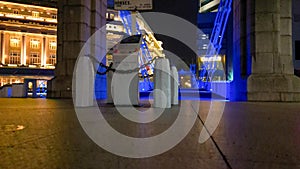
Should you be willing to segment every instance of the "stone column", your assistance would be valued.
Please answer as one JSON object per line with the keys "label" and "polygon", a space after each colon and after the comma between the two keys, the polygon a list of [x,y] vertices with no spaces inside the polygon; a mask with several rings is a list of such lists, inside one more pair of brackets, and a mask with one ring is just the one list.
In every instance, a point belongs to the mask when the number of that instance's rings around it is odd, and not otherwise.
{"label": "stone column", "polygon": [[291,18],[291,0],[271,0],[265,1],[259,0],[255,0],[251,7],[255,9],[253,12],[253,19],[248,26],[252,28],[254,33],[254,38],[246,40],[254,42],[251,50],[252,62],[252,74],[248,80],[248,100],[253,101],[300,101],[300,80],[293,75],[292,53]]}
{"label": "stone column", "polygon": [[[92,11],[91,24],[92,32],[91,32],[95,37],[93,41],[94,45],[91,46],[91,54],[95,56],[98,60],[104,64],[106,64],[106,59],[104,59],[100,60],[100,57],[106,55],[106,5],[106,1],[92,0],[91,3],[91,13]],[[98,99],[103,99],[107,98],[106,93],[107,86],[106,84],[107,76],[105,75],[96,75],[95,82],[95,97]],[[94,63],[94,66],[97,67],[99,63]],[[97,34],[93,34],[97,31],[99,31]],[[105,70],[100,70],[101,73]]]}
{"label": "stone column", "polygon": [[179,77],[177,69],[175,66],[172,66],[171,69],[171,75],[172,73],[171,80],[171,101],[172,105],[178,105],[179,103],[178,96],[179,98],[178,88],[179,90],[179,79],[178,79]]}
{"label": "stone column", "polygon": [[[63,98],[72,98],[72,83],[73,73],[76,61],[81,49],[85,43],[90,37],[94,31],[100,27],[104,24],[103,19],[103,15],[105,19],[106,8],[106,0],[74,0],[70,1],[64,0],[58,0],[58,33],[57,44],[58,49],[57,54],[57,64],[55,72],[55,78],[50,83],[51,88],[49,92],[49,97]],[[99,10],[104,8],[105,10]]]}
{"label": "stone column", "polygon": [[157,108],[171,108],[171,101],[172,103],[171,94],[171,75],[170,64],[168,59],[157,59],[155,65],[155,71],[154,78],[155,88],[153,96],[154,96],[154,107]]}

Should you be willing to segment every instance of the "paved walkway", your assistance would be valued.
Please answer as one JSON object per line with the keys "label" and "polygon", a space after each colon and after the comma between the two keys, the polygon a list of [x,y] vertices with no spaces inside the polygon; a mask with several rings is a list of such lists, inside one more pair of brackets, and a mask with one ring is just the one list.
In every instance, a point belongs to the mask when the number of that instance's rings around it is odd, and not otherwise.
{"label": "paved walkway", "polygon": [[[225,169],[229,168],[238,169],[291,169],[300,168],[300,103],[226,103],[225,111],[218,128],[211,138],[203,144],[198,144],[199,133],[203,127],[201,120],[204,122],[211,102],[201,102],[199,113],[199,118],[191,131],[186,138],[171,150],[158,156],[142,159],[131,159],[114,155],[97,146],[85,133],[78,122],[71,100],[31,99],[0,99],[0,169],[24,169],[28,168],[45,169],[149,169]],[[161,133],[173,123],[176,117],[176,107],[166,112],[154,124],[138,124],[127,121],[111,106],[102,107],[103,113],[109,123],[119,132],[136,137],[142,137]]]}

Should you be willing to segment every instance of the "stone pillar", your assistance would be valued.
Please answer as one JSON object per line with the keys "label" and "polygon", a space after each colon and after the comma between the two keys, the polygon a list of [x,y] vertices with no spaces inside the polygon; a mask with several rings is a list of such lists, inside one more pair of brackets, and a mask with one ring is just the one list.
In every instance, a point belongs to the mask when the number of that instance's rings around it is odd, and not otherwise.
{"label": "stone pillar", "polygon": [[74,0],[70,1],[64,0],[60,0],[58,3],[58,33],[57,44],[58,49],[57,54],[57,64],[55,72],[55,77],[50,83],[51,88],[48,95],[49,97],[62,98],[72,98],[72,83],[73,73],[76,61],[81,49],[85,43],[96,30],[105,24],[104,20],[106,12],[106,0]]}
{"label": "stone pillar", "polygon": [[[104,57],[105,59],[100,60],[100,57],[106,55],[106,5],[106,1],[92,0],[92,5],[91,3],[92,11],[92,16],[91,20],[92,34],[96,32],[96,31],[100,31],[101,33],[94,34],[95,38],[93,43],[97,45],[93,46],[92,47],[93,55],[101,62],[106,65],[106,57]],[[107,87],[106,83],[107,77],[106,75],[98,75],[97,73],[95,80],[95,97],[98,99],[103,99],[107,98],[106,93]],[[98,66],[97,62],[96,64],[95,62],[94,67]],[[100,70],[101,73],[105,70]]]}
{"label": "stone pillar", "polygon": [[172,99],[171,101],[172,105],[178,105],[179,103],[178,96],[179,98],[178,88],[179,90],[179,80],[178,82],[179,78],[178,80],[179,77],[177,69],[175,66],[172,66],[171,69],[172,76],[171,77],[171,99]]}
{"label": "stone pillar", "polygon": [[[124,73],[118,73],[117,71],[124,71],[132,69],[137,68],[139,64],[138,54],[137,52],[135,53],[126,53],[114,54],[113,58],[114,68],[116,68],[116,71],[113,75],[112,81],[111,82],[111,86],[108,86],[109,91],[111,87],[112,92],[112,96],[114,104],[118,106],[124,106],[139,105],[139,81],[138,72]],[[130,47],[134,49],[139,46],[141,45],[139,44],[134,48]]]}
{"label": "stone pillar", "polygon": [[154,107],[159,108],[171,108],[171,78],[170,80],[171,75],[170,64],[168,59],[157,59],[155,63],[155,69],[154,80],[155,86],[154,95]]}
{"label": "stone pillar", "polygon": [[77,107],[86,107],[93,106],[94,104],[93,100],[94,90],[94,71],[93,66],[91,60],[87,57],[80,57],[78,61],[78,64],[76,68],[77,76],[81,78],[77,79],[76,77],[76,92],[75,97],[73,94],[73,97],[75,101],[74,105]]}
{"label": "stone pillar", "polygon": [[252,29],[254,34],[253,39],[246,39],[246,43],[250,41],[252,46],[250,55],[252,56],[252,73],[248,80],[248,100],[253,101],[300,101],[300,79],[293,75],[292,52],[292,46],[291,25],[292,27],[291,18],[291,0],[270,0],[266,1],[256,0],[251,5],[253,10],[252,19],[246,22],[251,23],[246,26]]}

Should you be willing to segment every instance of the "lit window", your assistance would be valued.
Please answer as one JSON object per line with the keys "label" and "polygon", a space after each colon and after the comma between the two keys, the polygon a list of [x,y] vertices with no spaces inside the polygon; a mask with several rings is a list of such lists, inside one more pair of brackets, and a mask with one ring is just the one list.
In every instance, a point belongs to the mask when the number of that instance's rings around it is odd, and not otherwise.
{"label": "lit window", "polygon": [[57,48],[57,46],[56,41],[50,41],[49,46],[50,50],[56,50]]}
{"label": "lit window", "polygon": [[115,15],[114,14],[110,14],[110,19],[113,20],[114,20]]}
{"label": "lit window", "polygon": [[19,10],[15,9],[13,11],[14,14],[19,14]]}
{"label": "lit window", "polygon": [[30,53],[29,64],[31,65],[35,65],[40,64],[40,57],[38,52],[32,52]]}
{"label": "lit window", "polygon": [[32,14],[32,16],[38,18],[40,13],[39,12],[33,11]]}
{"label": "lit window", "polygon": [[16,48],[20,47],[20,38],[18,37],[11,37],[10,40],[10,47],[15,47]]}
{"label": "lit window", "polygon": [[33,49],[39,49],[40,47],[40,40],[38,39],[31,39],[30,42],[30,48]]}
{"label": "lit window", "polygon": [[57,19],[57,15],[51,15],[52,20],[53,19]]}
{"label": "lit window", "polygon": [[18,51],[10,51],[9,60],[9,64],[20,64],[20,52]]}
{"label": "lit window", "polygon": [[53,65],[57,64],[56,63],[56,54],[50,54],[48,62],[48,64]]}

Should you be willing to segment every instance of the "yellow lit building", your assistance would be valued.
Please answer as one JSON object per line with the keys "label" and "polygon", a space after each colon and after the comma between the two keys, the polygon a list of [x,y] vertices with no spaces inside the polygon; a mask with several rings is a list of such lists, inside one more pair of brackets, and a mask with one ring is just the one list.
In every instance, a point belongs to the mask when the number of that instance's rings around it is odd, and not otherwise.
{"label": "yellow lit building", "polygon": [[49,80],[54,77],[51,75],[53,74],[56,62],[56,52],[57,44],[56,40],[57,28],[57,9],[55,8],[46,7],[31,5],[15,3],[4,1],[0,1],[0,87],[6,84],[19,83],[23,83],[25,79],[38,79]]}

